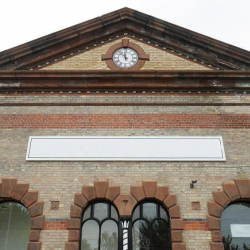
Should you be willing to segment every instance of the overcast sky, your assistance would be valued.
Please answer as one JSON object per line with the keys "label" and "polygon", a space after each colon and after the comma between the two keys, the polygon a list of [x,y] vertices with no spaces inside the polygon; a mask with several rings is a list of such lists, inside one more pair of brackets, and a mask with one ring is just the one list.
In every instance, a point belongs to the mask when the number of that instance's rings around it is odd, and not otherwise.
{"label": "overcast sky", "polygon": [[127,0],[123,1],[119,0],[1,0],[0,5],[1,10],[0,19],[0,51],[5,50],[68,27],[124,7],[129,7],[183,27],[250,51],[250,0]]}

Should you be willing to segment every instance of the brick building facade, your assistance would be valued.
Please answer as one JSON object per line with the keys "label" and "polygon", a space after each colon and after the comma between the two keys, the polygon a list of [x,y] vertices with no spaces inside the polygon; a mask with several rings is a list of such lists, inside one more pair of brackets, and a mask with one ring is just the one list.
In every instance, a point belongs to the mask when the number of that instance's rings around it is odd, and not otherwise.
{"label": "brick building facade", "polygon": [[[31,220],[31,229],[28,249],[60,250],[79,249],[82,213],[88,204],[94,201],[109,201],[118,211],[120,218],[130,218],[135,207],[142,201],[157,201],[169,212],[172,250],[213,250],[224,249],[222,241],[220,218],[225,208],[237,201],[249,202],[250,196],[250,96],[250,53],[246,51],[133,10],[125,8],[0,53],[0,135],[1,139],[0,154],[0,202],[9,201],[17,201],[29,209]],[[25,160],[29,136],[130,136],[159,137],[166,136],[204,137],[219,136],[223,138],[226,160],[222,161],[31,161]],[[109,68],[107,51],[118,44],[124,45],[129,42],[140,47],[147,56],[139,57],[140,69],[133,70],[133,67],[123,70]],[[189,187],[191,180],[198,180],[193,189]]]}

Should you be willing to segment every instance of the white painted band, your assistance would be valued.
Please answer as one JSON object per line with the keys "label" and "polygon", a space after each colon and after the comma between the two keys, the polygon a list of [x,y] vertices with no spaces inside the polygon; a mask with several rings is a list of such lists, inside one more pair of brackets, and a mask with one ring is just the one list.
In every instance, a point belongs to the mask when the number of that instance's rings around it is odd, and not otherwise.
{"label": "white painted band", "polygon": [[26,160],[33,161],[225,161],[225,156],[222,137],[45,137],[31,136],[29,139]]}

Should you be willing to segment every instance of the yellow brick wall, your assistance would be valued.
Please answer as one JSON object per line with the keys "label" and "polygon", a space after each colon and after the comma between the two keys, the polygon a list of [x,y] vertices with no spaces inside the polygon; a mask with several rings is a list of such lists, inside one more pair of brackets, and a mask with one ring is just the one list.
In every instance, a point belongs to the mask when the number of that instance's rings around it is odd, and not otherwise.
{"label": "yellow brick wall", "polygon": [[[131,42],[137,44],[143,48],[145,52],[150,55],[150,61],[147,61],[141,70],[203,70],[210,70],[209,68],[190,61],[161,50],[157,48],[150,46],[136,40],[130,38]],[[46,67],[42,69],[51,70],[110,70],[107,66],[105,61],[101,61],[101,55],[106,53],[109,48],[114,44],[121,42],[121,40],[117,40],[83,53],[73,57]]]}

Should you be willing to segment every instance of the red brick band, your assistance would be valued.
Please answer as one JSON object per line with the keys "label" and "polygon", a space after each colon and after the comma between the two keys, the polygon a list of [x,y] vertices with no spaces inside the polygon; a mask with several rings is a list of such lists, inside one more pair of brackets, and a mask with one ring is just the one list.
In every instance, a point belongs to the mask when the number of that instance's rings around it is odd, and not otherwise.
{"label": "red brick band", "polygon": [[67,221],[45,221],[44,224],[44,230],[67,230]]}
{"label": "red brick band", "polygon": [[184,128],[211,129],[215,128],[228,129],[250,129],[250,115],[246,114],[235,114],[231,115],[227,114],[14,114],[8,115],[0,115],[0,129],[23,128],[21,129],[32,128],[63,128],[72,129],[77,128],[106,129],[145,129],[150,128],[159,129]]}
{"label": "red brick band", "polygon": [[[203,231],[207,231],[208,229],[207,222],[201,221],[184,221],[184,225],[183,230],[188,231],[198,230]],[[67,222],[65,221],[45,221],[43,230],[67,230]]]}
{"label": "red brick band", "polygon": [[206,221],[184,221],[184,226],[183,230],[187,231],[198,230],[202,231],[206,231],[208,230],[208,226]]}

